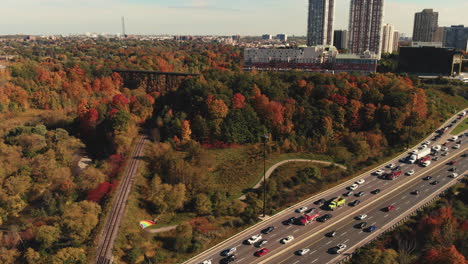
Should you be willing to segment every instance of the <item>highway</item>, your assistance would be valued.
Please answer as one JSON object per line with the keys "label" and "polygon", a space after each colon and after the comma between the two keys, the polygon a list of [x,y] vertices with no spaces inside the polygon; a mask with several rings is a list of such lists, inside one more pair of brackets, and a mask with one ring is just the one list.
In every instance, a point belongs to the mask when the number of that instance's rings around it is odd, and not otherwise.
{"label": "highway", "polygon": [[[312,197],[265,220],[185,262],[186,264],[199,263],[209,259],[213,263],[223,263],[224,257],[220,255],[221,251],[232,247],[236,247],[236,263],[286,263],[290,264],[309,263],[336,263],[342,255],[328,253],[329,249],[341,243],[348,246],[341,254],[352,253],[358,245],[376,233],[383,232],[381,228],[405,212],[414,211],[417,204],[437,193],[464,176],[468,168],[468,162],[466,157],[460,157],[468,150],[468,137],[465,136],[456,141],[462,140],[461,148],[454,149],[456,142],[449,141],[446,146],[449,150],[448,156],[437,155],[439,161],[431,160],[432,164],[427,167],[416,164],[400,163],[400,159],[409,153],[402,154],[394,159],[348,181]],[[304,226],[293,224],[289,225],[282,223],[287,219],[304,215],[294,211],[303,205],[309,208],[316,208],[320,215],[331,214],[332,218],[324,223],[315,221]],[[366,193],[361,197],[353,195],[347,198],[345,206],[331,211],[324,206],[320,207],[313,203],[320,199],[330,200],[335,197],[341,196],[348,191],[347,187],[359,179],[366,180],[353,193],[362,191]],[[275,230],[269,234],[263,235],[262,239],[268,241],[264,246],[270,251],[265,255],[257,258],[254,254],[259,248],[246,244],[245,240],[254,235],[260,234],[260,231],[270,226],[274,226]],[[382,179],[372,173],[379,169],[385,169],[386,173],[392,170],[383,166],[393,163],[404,173],[394,180]],[[452,136],[448,133],[457,125],[453,125],[443,136],[431,142],[430,147],[443,144]],[[366,222],[368,226],[373,225],[378,229],[371,233],[354,226],[361,222]],[[454,179],[447,176],[453,172],[447,170],[455,166],[460,176]],[[309,248],[309,252],[302,257],[294,253],[301,248]],[[280,240],[288,236],[294,236],[294,240],[286,244],[281,244]],[[364,220],[354,220],[358,214],[368,214]],[[381,209],[393,204],[395,209],[389,212]],[[442,128],[456,120],[456,115],[446,122]],[[336,231],[335,238],[324,235],[332,231]],[[351,207],[350,203],[355,200],[360,200],[360,204]],[[413,175],[405,175],[409,170],[416,170]],[[436,138],[434,133],[423,141]],[[376,194],[370,192],[376,189],[381,189],[380,193]],[[453,160],[458,162],[452,166],[447,163]],[[432,180],[422,180],[427,175],[431,176]],[[419,190],[419,195],[412,194],[413,190]],[[436,179],[439,184],[432,184]]]}

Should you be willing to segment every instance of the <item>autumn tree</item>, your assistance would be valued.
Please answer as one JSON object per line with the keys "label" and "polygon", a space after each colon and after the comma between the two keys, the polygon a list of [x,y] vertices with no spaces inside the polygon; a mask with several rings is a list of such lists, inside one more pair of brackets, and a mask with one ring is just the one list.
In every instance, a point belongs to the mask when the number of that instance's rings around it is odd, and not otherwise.
{"label": "autumn tree", "polygon": [[86,264],[87,260],[86,258],[86,254],[85,250],[81,248],[67,247],[68,248],[63,248],[58,251],[52,258],[52,264]]}
{"label": "autumn tree", "polygon": [[82,201],[83,202],[73,203],[67,206],[62,217],[62,226],[65,234],[74,240],[80,243],[85,241],[85,240],[89,239],[89,235],[93,228],[97,225],[98,221],[98,217],[101,211],[100,206],[94,202]]}
{"label": "autumn tree", "polygon": [[93,166],[89,166],[78,176],[79,178],[79,183],[80,181],[79,187],[84,190],[88,190],[96,188],[98,184],[105,182],[107,177],[106,176],[102,171]]}

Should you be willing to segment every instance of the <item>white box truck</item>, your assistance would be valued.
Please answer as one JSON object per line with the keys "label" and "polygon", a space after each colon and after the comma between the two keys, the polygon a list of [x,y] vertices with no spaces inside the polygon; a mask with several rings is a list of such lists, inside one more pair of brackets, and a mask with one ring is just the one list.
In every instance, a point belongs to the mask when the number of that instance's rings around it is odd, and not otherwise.
{"label": "white box truck", "polygon": [[430,148],[426,148],[422,150],[421,150],[416,154],[411,155],[408,159],[408,163],[413,164],[418,160],[430,154],[431,153],[431,149]]}

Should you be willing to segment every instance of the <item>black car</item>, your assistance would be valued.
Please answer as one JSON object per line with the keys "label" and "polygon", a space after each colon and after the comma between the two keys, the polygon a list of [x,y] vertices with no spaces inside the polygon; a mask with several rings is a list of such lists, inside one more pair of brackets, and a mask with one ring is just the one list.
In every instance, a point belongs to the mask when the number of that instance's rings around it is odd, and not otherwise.
{"label": "black car", "polygon": [[440,182],[436,180],[436,181],[431,182],[432,185],[436,185]]}
{"label": "black car", "polygon": [[268,234],[275,230],[275,227],[273,226],[269,226],[271,227],[268,227],[262,230],[261,233],[266,234]]}
{"label": "black car", "polygon": [[419,190],[415,190],[411,192],[411,194],[416,195],[417,195],[419,194]]}
{"label": "black car", "polygon": [[468,153],[464,153],[461,157],[468,157]]}
{"label": "black car", "polygon": [[354,195],[357,197],[361,197],[366,193],[363,191],[361,191],[356,194]]}
{"label": "black car", "polygon": [[433,158],[434,161],[438,161],[439,159],[439,157],[437,156]]}
{"label": "black car", "polygon": [[221,264],[225,264],[234,262],[237,258],[235,255],[231,255],[231,256],[224,258],[220,261]]}
{"label": "black car", "polygon": [[367,222],[362,222],[356,225],[357,228],[361,228],[361,229],[367,226]]}
{"label": "black car", "polygon": [[356,200],[350,203],[351,206],[355,206],[359,204],[361,202],[358,200]]}
{"label": "black car", "polygon": [[325,199],[321,199],[316,201],[313,203],[317,205],[322,205],[326,203],[326,200]]}
{"label": "black car", "polygon": [[284,221],[283,220],[283,224],[288,225],[293,224],[295,222],[296,218],[294,217],[292,217],[288,219]]}
{"label": "black car", "polygon": [[457,168],[455,167],[451,168],[450,167],[449,171],[453,172],[457,171]]}
{"label": "black car", "polygon": [[308,214],[313,212],[316,211],[316,208],[311,208],[307,210],[306,209],[305,213]]}
{"label": "black car", "polygon": [[381,190],[379,189],[377,189],[371,192],[372,194],[376,194],[380,193]]}
{"label": "black car", "polygon": [[424,180],[429,180],[433,178],[431,176],[427,176],[422,179]]}
{"label": "black car", "polygon": [[318,221],[323,222],[324,222],[332,218],[332,215],[330,214],[326,214],[322,216],[317,219]]}
{"label": "black car", "polygon": [[337,233],[336,231],[332,231],[328,233],[325,235],[328,237],[335,237]]}

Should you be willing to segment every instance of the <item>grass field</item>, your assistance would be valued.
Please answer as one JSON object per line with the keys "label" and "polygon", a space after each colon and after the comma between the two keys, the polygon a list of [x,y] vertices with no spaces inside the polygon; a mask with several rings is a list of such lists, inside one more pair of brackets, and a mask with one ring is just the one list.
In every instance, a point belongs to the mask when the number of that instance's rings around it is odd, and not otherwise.
{"label": "grass field", "polygon": [[457,135],[462,132],[468,129],[468,119],[466,119],[456,127],[451,133],[453,135]]}

